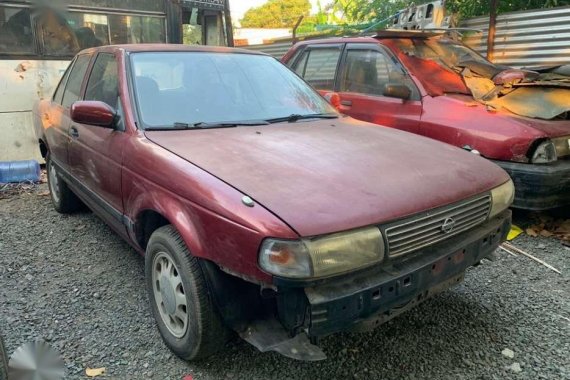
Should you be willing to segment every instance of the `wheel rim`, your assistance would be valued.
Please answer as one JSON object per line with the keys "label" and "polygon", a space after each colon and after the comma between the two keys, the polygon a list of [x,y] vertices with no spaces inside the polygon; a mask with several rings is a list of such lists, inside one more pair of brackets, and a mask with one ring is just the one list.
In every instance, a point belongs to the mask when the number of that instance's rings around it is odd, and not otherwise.
{"label": "wheel rim", "polygon": [[178,338],[182,337],[186,333],[188,325],[188,307],[185,292],[179,270],[174,263],[169,254],[165,252],[160,252],[154,257],[153,264],[152,279],[154,299],[161,318],[163,322],[171,334]]}
{"label": "wheel rim", "polygon": [[59,194],[60,190],[59,179],[55,167],[51,161],[50,161],[49,165],[48,182],[51,194],[55,202],[58,203],[60,198]]}

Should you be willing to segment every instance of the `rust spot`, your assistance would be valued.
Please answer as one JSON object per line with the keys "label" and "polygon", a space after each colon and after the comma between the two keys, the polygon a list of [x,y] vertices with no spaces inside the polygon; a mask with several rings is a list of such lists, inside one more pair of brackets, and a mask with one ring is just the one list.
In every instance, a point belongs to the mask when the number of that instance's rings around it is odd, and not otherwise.
{"label": "rust spot", "polygon": [[28,70],[31,65],[32,64],[28,61],[24,61],[24,62],[19,63],[15,70],[17,72],[24,72]]}

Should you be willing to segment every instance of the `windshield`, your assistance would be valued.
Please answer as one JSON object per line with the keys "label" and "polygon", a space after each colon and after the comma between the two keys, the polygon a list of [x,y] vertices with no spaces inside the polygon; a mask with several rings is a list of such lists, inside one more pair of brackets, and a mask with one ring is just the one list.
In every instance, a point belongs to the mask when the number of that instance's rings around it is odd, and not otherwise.
{"label": "windshield", "polygon": [[292,115],[327,114],[337,112],[319,94],[286,67],[272,57],[251,54],[196,52],[147,52],[131,54],[131,58],[135,87],[135,97],[138,105],[139,115],[145,127],[174,127],[182,123],[189,125],[205,123],[234,123],[282,118]]}
{"label": "windshield", "polygon": [[458,42],[445,38],[438,38],[401,40],[400,47],[405,53],[412,55],[418,58],[432,60],[443,64],[449,67],[465,66],[465,63],[475,63],[487,65],[493,65],[474,51]]}

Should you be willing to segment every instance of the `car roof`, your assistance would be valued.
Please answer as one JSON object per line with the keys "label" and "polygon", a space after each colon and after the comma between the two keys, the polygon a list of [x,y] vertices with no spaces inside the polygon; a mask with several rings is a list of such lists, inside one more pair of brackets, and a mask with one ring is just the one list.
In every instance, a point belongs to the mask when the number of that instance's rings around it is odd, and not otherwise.
{"label": "car roof", "polygon": [[335,43],[356,43],[363,42],[367,43],[376,42],[383,39],[399,39],[401,38],[408,39],[412,38],[417,39],[424,39],[442,35],[446,33],[447,30],[441,30],[437,29],[433,30],[404,30],[388,29],[371,33],[367,35],[359,36],[331,37],[315,39],[309,39],[299,42],[299,45]]}
{"label": "car roof", "polygon": [[112,51],[139,52],[201,52],[224,53],[250,54],[255,55],[268,55],[264,53],[237,48],[214,46],[191,45],[175,44],[156,43],[152,44],[130,44],[108,45],[87,49],[79,53],[105,51],[107,52]]}

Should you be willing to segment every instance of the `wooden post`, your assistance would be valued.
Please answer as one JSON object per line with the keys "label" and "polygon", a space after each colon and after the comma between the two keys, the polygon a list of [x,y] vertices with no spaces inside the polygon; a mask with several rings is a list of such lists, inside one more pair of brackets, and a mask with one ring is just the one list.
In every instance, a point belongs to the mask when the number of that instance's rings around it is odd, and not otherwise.
{"label": "wooden post", "polygon": [[487,59],[492,62],[493,61],[496,26],[496,20],[498,4],[499,0],[490,0],[490,7],[489,24],[487,42]]}
{"label": "wooden post", "polygon": [[227,42],[229,47],[234,47],[233,28],[230,9],[229,2],[229,0],[224,0],[224,13],[226,30]]}

